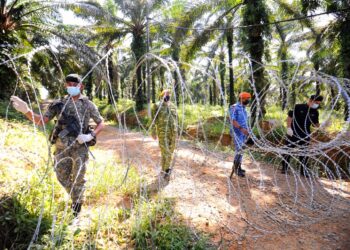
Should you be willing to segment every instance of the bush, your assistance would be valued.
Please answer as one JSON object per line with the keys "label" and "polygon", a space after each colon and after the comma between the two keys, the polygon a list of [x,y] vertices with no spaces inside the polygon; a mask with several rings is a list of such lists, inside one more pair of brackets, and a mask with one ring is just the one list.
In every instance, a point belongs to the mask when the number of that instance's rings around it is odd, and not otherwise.
{"label": "bush", "polygon": [[[34,213],[28,210],[23,202],[19,202],[24,197],[19,197],[15,195],[13,196],[5,196],[1,197],[0,202],[0,249],[27,249],[32,239],[33,235],[35,235],[37,227],[39,220],[39,213]],[[39,230],[37,235],[40,236],[44,234],[48,231],[50,227],[51,221],[48,216],[44,216],[40,221],[40,225]]]}

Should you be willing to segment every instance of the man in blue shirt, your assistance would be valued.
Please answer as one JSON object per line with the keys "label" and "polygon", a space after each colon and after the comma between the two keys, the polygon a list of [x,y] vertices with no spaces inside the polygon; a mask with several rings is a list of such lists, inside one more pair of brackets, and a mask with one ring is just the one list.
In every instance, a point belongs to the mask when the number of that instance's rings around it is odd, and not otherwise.
{"label": "man in blue shirt", "polygon": [[243,155],[242,152],[242,148],[246,141],[248,134],[249,134],[248,129],[248,117],[246,109],[246,105],[248,105],[250,101],[251,97],[250,93],[244,92],[239,94],[239,101],[235,104],[231,105],[229,109],[230,119],[230,125],[231,123],[230,130],[231,136],[233,137],[235,148],[235,152],[233,166],[230,178],[232,177],[233,173],[236,173],[238,176],[243,177],[245,176],[245,170],[241,168],[242,159]]}

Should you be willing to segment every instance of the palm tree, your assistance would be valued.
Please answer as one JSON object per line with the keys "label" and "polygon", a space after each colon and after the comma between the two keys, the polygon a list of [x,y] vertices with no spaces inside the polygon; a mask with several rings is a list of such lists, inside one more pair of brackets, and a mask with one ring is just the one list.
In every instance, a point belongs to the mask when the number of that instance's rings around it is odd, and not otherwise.
{"label": "palm tree", "polygon": [[[338,41],[340,45],[339,56],[341,63],[341,69],[343,77],[350,80],[350,1],[346,0],[331,1],[327,0],[314,1],[300,0],[302,10],[304,14],[315,11],[319,7],[325,6],[327,11],[332,12],[336,19],[336,21],[328,25],[333,27],[328,27],[328,30],[331,31],[332,35],[335,39],[335,41]],[[349,107],[345,104],[345,120],[349,119]],[[345,80],[345,89],[350,96],[350,83]]]}
{"label": "palm tree", "polygon": [[[2,79],[0,85],[1,90],[0,99],[5,99],[9,97],[15,88],[14,84],[16,81],[17,76],[12,68],[14,66],[3,62],[7,61],[17,53],[25,53],[32,49],[33,44],[32,40],[34,36],[38,38],[39,33],[43,33],[40,29],[44,22],[44,19],[47,15],[48,10],[45,10],[47,6],[41,2],[37,1],[20,1],[18,0],[14,1],[0,0],[0,41],[1,49],[0,58],[1,62],[0,67],[0,79]],[[25,44],[28,46],[21,48],[20,44]]]}
{"label": "palm tree", "polygon": [[120,40],[129,34],[132,36],[131,49],[137,66],[136,71],[136,81],[137,85],[133,88],[136,102],[136,110],[142,110],[144,102],[143,91],[143,76],[142,78],[143,66],[139,62],[146,53],[146,27],[147,17],[159,8],[167,0],[151,0],[147,1],[141,0],[115,0],[113,4],[112,1],[107,2],[108,6],[115,4],[117,11],[110,11],[109,7],[103,15],[95,16],[99,21],[92,29],[95,34],[90,40],[98,40],[100,45],[106,43],[113,43]]}
{"label": "palm tree", "polygon": [[[251,79],[252,83],[255,87],[256,91],[253,96],[253,101],[251,109],[252,124],[255,123],[256,118],[261,119],[265,112],[265,103],[266,93],[264,90],[268,84],[264,76],[264,69],[262,60],[263,58],[265,46],[264,37],[269,37],[269,26],[261,24],[268,24],[268,11],[263,0],[246,0],[243,10],[241,26],[246,26],[246,28],[241,29],[241,40],[243,45],[243,49],[247,52],[250,58],[252,67]],[[257,111],[257,103],[259,100],[261,109]]]}
{"label": "palm tree", "polygon": [[[235,102],[234,89],[233,59],[233,50],[234,42],[233,29],[235,22],[235,14],[238,9],[243,5],[244,1],[220,1],[213,3],[211,2],[205,3],[207,11],[211,12],[215,11],[216,18],[209,27],[198,33],[190,44],[185,57],[185,60],[189,60],[193,58],[197,51],[198,51],[205,45],[219,35],[222,39],[226,40],[227,46],[228,59],[229,69],[229,103],[232,104]],[[223,29],[223,34],[219,32]],[[221,92],[225,93],[224,88]],[[223,82],[223,76],[222,79]]]}
{"label": "palm tree", "polygon": [[[92,50],[85,46],[81,39],[77,38],[75,34],[68,34],[73,29],[59,24],[61,20],[58,8],[79,8],[86,11],[91,9],[98,10],[95,5],[81,2],[73,3],[68,3],[56,1],[39,1],[15,0],[11,1],[5,0],[0,0],[0,44],[2,48],[0,55],[0,78],[2,79],[0,87],[3,90],[0,95],[0,99],[6,98],[13,93],[17,76],[14,72],[14,67],[16,67],[19,74],[24,77],[29,72],[21,72],[22,68],[20,65],[27,62],[21,58],[16,61],[16,65],[10,65],[8,62],[10,57],[29,52],[38,47],[44,45],[48,46],[50,43],[50,39],[55,38],[60,39],[62,42],[78,49],[77,51],[83,51],[80,56],[85,57],[91,66],[96,59],[96,53]],[[50,90],[54,90],[53,94],[57,94],[55,87],[51,86],[55,82],[59,81],[57,75],[62,76],[62,72],[56,66],[60,64],[59,57],[55,53],[49,52],[47,53],[37,53],[32,60],[32,65],[36,70],[32,71],[33,77],[40,82],[46,83],[46,87]],[[67,66],[67,61],[62,62],[63,68]],[[47,65],[46,71],[43,65]]]}

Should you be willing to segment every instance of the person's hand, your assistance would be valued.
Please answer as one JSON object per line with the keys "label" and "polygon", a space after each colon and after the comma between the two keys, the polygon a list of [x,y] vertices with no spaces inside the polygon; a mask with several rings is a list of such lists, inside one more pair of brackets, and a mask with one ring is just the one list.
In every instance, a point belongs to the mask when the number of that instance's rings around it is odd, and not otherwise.
{"label": "person's hand", "polygon": [[293,136],[293,130],[291,128],[287,128],[287,135],[289,136]]}
{"label": "person's hand", "polygon": [[243,128],[241,128],[241,132],[245,135],[247,135],[245,136],[249,135],[249,133],[247,129]]}
{"label": "person's hand", "polygon": [[23,101],[23,100],[16,96],[11,96],[10,101],[11,99],[12,105],[17,111],[18,111],[24,114],[28,113],[30,110],[26,102]]}
{"label": "person's hand", "polygon": [[80,144],[86,143],[92,140],[93,139],[95,138],[90,134],[80,134],[77,138],[77,140],[79,143]]}

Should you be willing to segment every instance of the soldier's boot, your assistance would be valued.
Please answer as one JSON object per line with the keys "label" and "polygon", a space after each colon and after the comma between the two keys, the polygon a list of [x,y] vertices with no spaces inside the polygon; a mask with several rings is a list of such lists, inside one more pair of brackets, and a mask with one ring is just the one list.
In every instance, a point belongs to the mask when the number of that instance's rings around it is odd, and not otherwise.
{"label": "soldier's boot", "polygon": [[82,203],[77,202],[73,202],[71,208],[72,208],[74,217],[77,217],[81,210],[82,204]]}
{"label": "soldier's boot", "polygon": [[164,172],[164,176],[163,174],[164,179],[169,180],[170,178],[171,173],[172,169],[170,167],[168,170],[167,168]]}
{"label": "soldier's boot", "polygon": [[245,172],[241,167],[241,162],[239,161],[234,161],[231,174],[230,176],[230,180],[231,179],[234,172],[237,176],[241,177],[245,177]]}

